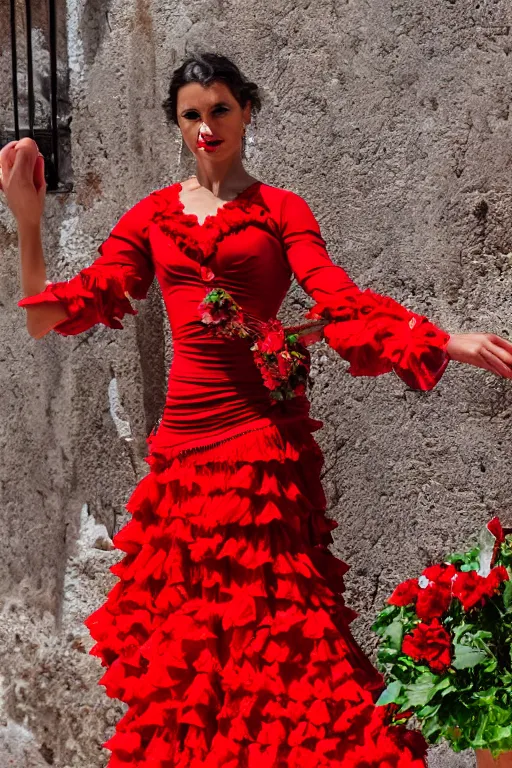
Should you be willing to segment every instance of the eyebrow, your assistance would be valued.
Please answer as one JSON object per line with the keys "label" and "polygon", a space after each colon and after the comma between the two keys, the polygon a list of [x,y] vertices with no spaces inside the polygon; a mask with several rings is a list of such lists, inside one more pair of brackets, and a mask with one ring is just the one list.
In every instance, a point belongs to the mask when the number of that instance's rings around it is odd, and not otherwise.
{"label": "eyebrow", "polygon": [[[187,112],[190,111],[199,111],[196,107],[190,106],[182,109],[180,114],[183,115]],[[229,104],[225,102],[217,102],[210,107],[210,109],[214,109],[220,106],[230,107],[229,106]]]}

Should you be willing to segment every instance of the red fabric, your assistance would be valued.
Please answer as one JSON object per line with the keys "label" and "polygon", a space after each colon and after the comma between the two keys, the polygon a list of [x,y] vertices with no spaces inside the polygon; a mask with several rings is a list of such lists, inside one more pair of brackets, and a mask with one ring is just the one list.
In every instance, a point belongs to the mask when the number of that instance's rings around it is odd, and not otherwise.
{"label": "red fabric", "polygon": [[[200,321],[198,306],[214,285],[224,288],[249,313],[265,321],[276,316],[294,275],[315,301],[337,309],[353,301],[354,312],[333,323],[331,342],[351,364],[351,371],[370,375],[387,370],[409,371],[411,380],[430,387],[447,358],[437,353],[447,337],[439,332],[430,345],[408,330],[413,315],[385,300],[365,333],[360,291],[330,259],[308,204],[294,194],[258,182],[199,226],[197,217],[183,213],[177,184],[151,194],[124,215],[100,248],[101,257],[69,282],[55,283],[39,295],[20,301],[20,306],[61,300],[69,316],[54,329],[63,335],[80,333],[99,322],[118,328],[124,314],[134,312],[125,294],[142,299],[156,274],[168,312],[175,347],[163,420],[157,433],[150,436],[149,473],[139,482],[126,507],[133,518],[114,538],[114,545],[125,554],[110,570],[120,578],[104,602],[85,622],[96,643],[91,651],[107,669],[100,681],[109,696],[125,702],[129,708],[104,746],[112,751],[107,768],[324,768],[424,768],[426,745],[419,735],[388,724],[389,709],[373,705],[384,682],[356,644],[348,627],[354,614],[343,602],[345,565],[328,550],[336,523],[325,516],[326,502],[320,479],[323,457],[311,433],[322,424],[308,417],[308,400],[303,396],[273,406],[246,341],[213,337]],[[350,324],[359,323],[360,346]],[[342,346],[346,332],[352,341]]]}
{"label": "red fabric", "polygon": [[271,425],[202,450],[176,453],[160,449],[150,437],[149,471],[126,504],[132,519],[113,538],[123,557],[110,569],[119,579],[102,606],[84,622],[96,642],[91,651],[106,669],[100,681],[109,696],[125,702],[129,708],[104,746],[112,752],[107,768],[261,768],[323,768],[425,768],[425,743],[419,735],[388,723],[391,712],[373,704],[383,687],[382,679],[352,638],[348,624],[355,615],[343,602],[343,576],[348,568],[328,550],[336,523],[325,516],[326,501],[320,480],[323,457],[306,421],[285,427]]}
{"label": "red fabric", "polygon": [[136,314],[125,293],[136,299],[145,297],[155,273],[161,288],[171,325],[174,345],[174,358],[170,373],[168,394],[159,433],[160,439],[168,445],[186,445],[245,430],[248,424],[263,425],[306,416],[309,406],[305,396],[273,405],[245,340],[213,338],[200,321],[197,307],[207,292],[216,286],[226,289],[245,310],[265,321],[277,315],[293,276],[316,303],[314,311],[334,319],[326,328],[326,341],[350,363],[350,374],[372,376],[393,371],[414,388],[428,389],[435,385],[447,365],[446,344],[450,336],[392,300],[369,291],[360,291],[342,268],[331,262],[317,222],[307,203],[294,193],[257,182],[200,225],[195,215],[185,214],[179,198],[180,184],[175,184],[149,194],[122,217],[100,248],[100,258],[69,281],[50,284],[43,293],[20,300],[20,307],[60,300],[70,316],[54,328],[63,335],[80,333],[98,323],[120,329],[123,314]]}

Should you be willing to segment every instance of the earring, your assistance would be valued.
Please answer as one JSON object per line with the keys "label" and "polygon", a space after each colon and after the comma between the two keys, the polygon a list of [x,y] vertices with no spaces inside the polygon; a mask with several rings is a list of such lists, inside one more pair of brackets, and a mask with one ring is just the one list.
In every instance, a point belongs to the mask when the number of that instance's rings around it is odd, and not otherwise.
{"label": "earring", "polygon": [[247,127],[244,123],[243,127],[242,140],[241,151],[241,155],[243,159],[246,159],[246,135]]}
{"label": "earring", "polygon": [[175,168],[175,174],[174,172],[175,179],[180,180],[183,150],[184,143],[183,140],[183,135],[180,133],[179,147],[178,152],[177,160]]}

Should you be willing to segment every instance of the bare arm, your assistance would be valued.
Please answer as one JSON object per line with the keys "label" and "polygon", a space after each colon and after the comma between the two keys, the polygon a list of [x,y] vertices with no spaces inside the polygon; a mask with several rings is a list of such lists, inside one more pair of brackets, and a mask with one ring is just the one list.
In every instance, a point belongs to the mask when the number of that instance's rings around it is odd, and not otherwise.
{"label": "bare arm", "polygon": [[[47,284],[45,263],[41,238],[41,222],[46,191],[46,184],[44,178],[44,161],[38,150],[37,145],[30,137],[8,143],[0,153],[0,166],[1,174],[0,189],[4,192],[8,204],[16,219],[18,227],[18,240],[21,265],[21,286],[24,297],[34,295],[44,290]],[[64,307],[57,303],[49,305],[28,307],[26,317],[28,333],[35,338],[40,338],[53,328],[56,324],[67,317]]]}
{"label": "bare arm", "polygon": [[[48,282],[46,278],[46,269],[41,238],[41,231],[40,224],[22,224],[18,224],[18,237],[21,266],[21,282],[23,297],[34,295],[44,290]],[[26,321],[28,333],[35,338],[40,338],[50,331],[56,324],[68,317],[63,305],[56,303],[31,306],[26,308]]]}

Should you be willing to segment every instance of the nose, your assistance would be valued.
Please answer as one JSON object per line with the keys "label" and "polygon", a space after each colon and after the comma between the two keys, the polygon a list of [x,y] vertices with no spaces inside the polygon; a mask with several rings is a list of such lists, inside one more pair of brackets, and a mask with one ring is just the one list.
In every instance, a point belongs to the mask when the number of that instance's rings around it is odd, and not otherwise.
{"label": "nose", "polygon": [[212,135],[212,132],[208,125],[204,122],[202,122],[199,129],[199,134],[202,135]]}

